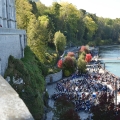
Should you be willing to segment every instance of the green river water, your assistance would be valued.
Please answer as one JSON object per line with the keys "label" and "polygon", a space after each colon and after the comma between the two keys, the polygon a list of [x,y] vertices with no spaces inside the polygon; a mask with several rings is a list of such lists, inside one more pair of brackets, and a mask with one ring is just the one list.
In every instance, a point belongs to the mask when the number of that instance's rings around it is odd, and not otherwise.
{"label": "green river water", "polygon": [[105,66],[106,70],[107,70],[112,73],[119,77],[120,77],[120,45],[115,45],[111,46],[104,46],[100,47],[100,53],[99,54],[100,58],[104,59],[102,60],[105,64]]}

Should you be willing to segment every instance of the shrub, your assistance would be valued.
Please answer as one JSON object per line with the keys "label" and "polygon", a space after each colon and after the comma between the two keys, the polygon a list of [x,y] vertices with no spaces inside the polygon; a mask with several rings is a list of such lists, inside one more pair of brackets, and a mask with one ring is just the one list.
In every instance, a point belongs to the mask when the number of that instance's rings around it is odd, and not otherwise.
{"label": "shrub", "polygon": [[64,70],[64,76],[68,77],[69,76],[71,75],[70,71],[68,70]]}

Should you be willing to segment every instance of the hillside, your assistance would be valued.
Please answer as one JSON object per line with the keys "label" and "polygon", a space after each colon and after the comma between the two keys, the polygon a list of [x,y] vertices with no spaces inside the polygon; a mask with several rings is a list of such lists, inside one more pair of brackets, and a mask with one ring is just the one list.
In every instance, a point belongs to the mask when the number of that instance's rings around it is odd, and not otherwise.
{"label": "hillside", "polygon": [[[15,57],[10,56],[9,59],[8,67],[5,73],[5,75],[4,77],[10,76],[10,83],[12,87],[16,90],[25,103],[35,119],[41,119],[44,113],[44,106],[45,101],[44,96],[47,95],[42,93],[45,92],[45,87],[44,72],[43,72],[45,68],[44,67],[39,61],[33,53],[29,48],[30,47],[26,47],[25,50],[25,57],[20,60],[13,58]],[[20,80],[21,79],[24,81],[19,84],[15,83],[14,81]]]}

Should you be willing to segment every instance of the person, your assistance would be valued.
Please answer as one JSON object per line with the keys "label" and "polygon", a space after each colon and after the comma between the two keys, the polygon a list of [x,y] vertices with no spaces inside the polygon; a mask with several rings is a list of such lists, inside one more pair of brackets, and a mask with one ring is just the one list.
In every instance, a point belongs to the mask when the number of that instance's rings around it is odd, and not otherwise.
{"label": "person", "polygon": [[0,26],[1,27],[2,27],[1,23]]}

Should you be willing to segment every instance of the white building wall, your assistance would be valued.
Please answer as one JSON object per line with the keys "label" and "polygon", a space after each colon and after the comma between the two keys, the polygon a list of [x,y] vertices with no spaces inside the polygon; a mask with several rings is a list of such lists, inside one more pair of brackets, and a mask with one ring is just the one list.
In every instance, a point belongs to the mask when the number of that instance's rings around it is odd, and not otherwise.
{"label": "white building wall", "polygon": [[7,7],[6,0],[3,0],[2,7],[2,15],[3,23],[3,27],[5,28],[9,27],[7,25]]}
{"label": "white building wall", "polygon": [[10,55],[14,56],[14,57],[19,59],[23,57],[24,57],[24,51],[26,40],[24,36],[26,35],[25,31],[16,29],[6,29],[0,28],[0,51],[1,67],[0,65],[1,69],[0,67],[1,75],[3,76],[8,64],[8,59]]}
{"label": "white building wall", "polygon": [[3,21],[2,16],[2,0],[0,0],[0,25],[4,26],[3,25]]}

